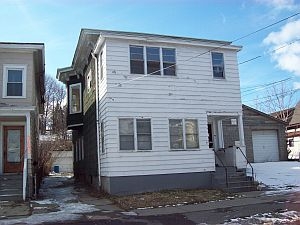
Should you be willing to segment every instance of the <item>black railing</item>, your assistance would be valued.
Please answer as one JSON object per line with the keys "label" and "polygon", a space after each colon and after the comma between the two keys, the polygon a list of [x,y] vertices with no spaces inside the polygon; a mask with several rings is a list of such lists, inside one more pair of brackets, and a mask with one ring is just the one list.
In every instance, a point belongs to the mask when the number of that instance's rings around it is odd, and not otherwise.
{"label": "black railing", "polygon": [[228,172],[227,168],[223,162],[217,154],[217,153],[213,148],[213,150],[215,153],[215,155],[218,159],[222,165],[223,168],[224,166],[225,172],[226,185],[227,189],[229,187],[228,182]]}
{"label": "black railing", "polygon": [[244,153],[241,148],[237,146],[237,150],[238,148],[246,160],[247,162],[247,164],[249,164],[251,168],[252,176],[252,182],[254,182],[254,168],[253,167]]}

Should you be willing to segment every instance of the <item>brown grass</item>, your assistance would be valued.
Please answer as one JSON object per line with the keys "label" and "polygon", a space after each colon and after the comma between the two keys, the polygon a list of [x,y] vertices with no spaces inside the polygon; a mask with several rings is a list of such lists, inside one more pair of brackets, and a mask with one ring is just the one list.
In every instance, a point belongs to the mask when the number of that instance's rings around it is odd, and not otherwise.
{"label": "brown grass", "polygon": [[202,203],[212,201],[223,200],[229,197],[235,197],[236,195],[228,193],[223,192],[219,190],[195,189],[197,190],[175,190],[156,192],[146,193],[127,196],[110,196],[109,198],[113,201],[120,207],[125,210],[132,210],[130,209],[153,207],[153,208],[169,206],[174,206],[178,204],[183,204],[181,205],[189,204]]}

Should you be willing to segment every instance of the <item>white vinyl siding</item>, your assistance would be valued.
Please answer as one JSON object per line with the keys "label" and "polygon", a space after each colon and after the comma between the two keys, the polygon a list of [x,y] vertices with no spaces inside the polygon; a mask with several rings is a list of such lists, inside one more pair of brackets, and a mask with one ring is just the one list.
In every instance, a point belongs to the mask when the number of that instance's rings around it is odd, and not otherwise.
{"label": "white vinyl siding", "polygon": [[[237,56],[235,50],[221,49],[225,56],[226,79],[212,80],[212,73],[211,54],[209,53],[193,58],[197,54],[208,51],[212,47],[207,47],[184,45],[177,45],[166,43],[134,41],[107,38],[105,42],[105,51],[104,55],[107,75],[103,85],[100,89],[100,110],[101,118],[104,122],[104,134],[106,152],[101,157],[101,169],[103,176],[125,176],[180,173],[207,172],[215,170],[215,157],[209,146],[207,127],[207,112],[215,112],[242,113],[242,109],[237,62]],[[140,79],[130,72],[130,46],[142,46],[176,49],[176,76],[145,76]],[[151,129],[152,151],[121,151],[119,144],[119,118],[151,118]],[[195,149],[175,150],[170,150],[169,120],[178,118],[191,119],[197,120],[199,147]],[[195,133],[191,132],[190,137],[196,137]]]}

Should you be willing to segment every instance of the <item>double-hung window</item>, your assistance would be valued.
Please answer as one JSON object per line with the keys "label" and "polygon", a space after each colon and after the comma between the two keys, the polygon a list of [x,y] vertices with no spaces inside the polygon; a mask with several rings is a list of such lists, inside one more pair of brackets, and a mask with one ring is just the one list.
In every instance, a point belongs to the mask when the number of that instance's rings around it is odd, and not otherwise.
{"label": "double-hung window", "polygon": [[163,74],[166,75],[170,75],[175,76],[176,74],[176,68],[175,49],[167,48],[162,48],[163,67]]}
{"label": "double-hung window", "polygon": [[144,50],[143,46],[130,46],[130,68],[131,74],[144,74]]}
{"label": "double-hung window", "polygon": [[217,52],[211,52],[212,60],[213,76],[215,78],[225,78],[224,63],[224,58],[223,53]]}
{"label": "double-hung window", "polygon": [[156,47],[146,47],[147,59],[147,74],[156,75],[161,75],[160,62],[160,48]]}
{"label": "double-hung window", "polygon": [[120,146],[120,150],[151,150],[152,148],[151,131],[151,120],[149,119],[142,119],[124,118],[120,119],[119,120],[119,134]]}
{"label": "double-hung window", "polygon": [[130,45],[130,74],[138,74],[157,75],[161,75],[176,76],[176,52],[174,48],[165,48],[149,46],[145,47],[146,46],[136,46]]}
{"label": "double-hung window", "polygon": [[170,119],[169,122],[170,143],[170,148],[173,149],[195,149],[199,148],[198,123],[196,119],[184,119],[186,120],[178,119]]}
{"label": "double-hung window", "polygon": [[70,114],[81,113],[82,111],[82,104],[81,97],[82,99],[81,87],[81,83],[77,83],[75,84],[71,84],[69,87],[69,106]]}
{"label": "double-hung window", "polygon": [[3,97],[6,98],[25,98],[26,96],[26,74],[27,66],[25,65],[4,65],[3,70]]}

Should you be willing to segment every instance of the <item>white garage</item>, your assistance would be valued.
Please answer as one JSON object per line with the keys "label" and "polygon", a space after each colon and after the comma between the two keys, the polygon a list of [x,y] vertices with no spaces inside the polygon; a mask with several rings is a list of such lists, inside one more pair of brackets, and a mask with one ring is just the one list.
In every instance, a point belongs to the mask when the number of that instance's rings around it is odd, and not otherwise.
{"label": "white garage", "polygon": [[256,131],[252,131],[253,155],[254,153],[254,162],[262,162],[279,161],[278,139],[277,131],[278,130],[260,130]]}

